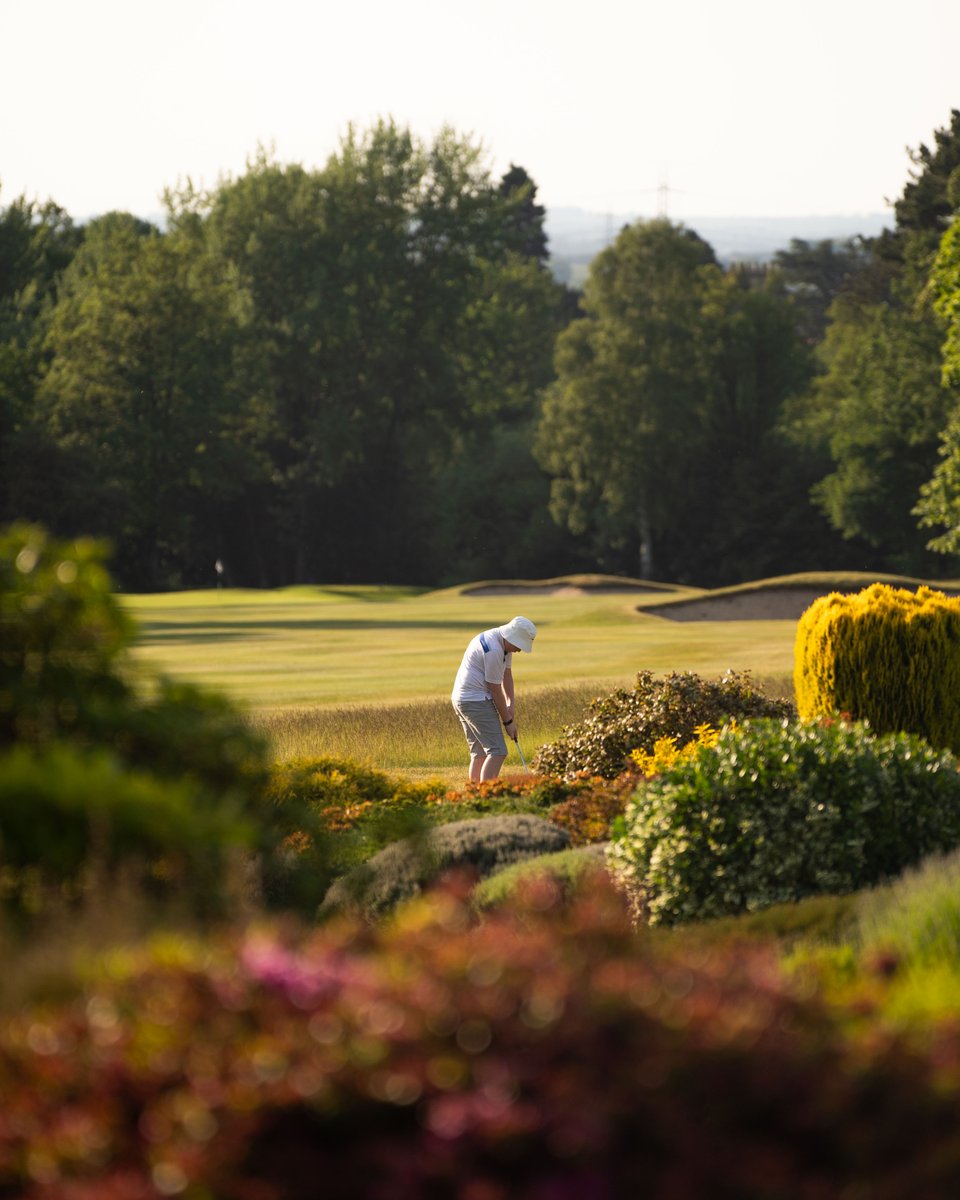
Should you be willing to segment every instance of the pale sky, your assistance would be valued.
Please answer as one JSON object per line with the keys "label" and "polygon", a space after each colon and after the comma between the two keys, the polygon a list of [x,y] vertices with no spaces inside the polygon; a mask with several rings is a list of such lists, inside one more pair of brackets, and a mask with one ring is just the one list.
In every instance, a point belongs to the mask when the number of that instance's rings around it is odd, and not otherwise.
{"label": "pale sky", "polygon": [[37,0],[0,0],[0,207],[19,195],[55,200],[79,220],[113,208],[148,216],[160,213],[162,191],[189,176],[203,187],[241,172],[259,144],[272,147],[279,161],[321,166],[352,122],[361,128],[390,115],[428,141],[445,123],[482,144],[497,176],[513,161],[528,170],[548,207],[579,206],[601,212],[657,212],[659,184],[666,182],[670,217],[834,215],[883,212],[908,178],[906,147],[930,142],[960,103],[960,0],[410,0]]}

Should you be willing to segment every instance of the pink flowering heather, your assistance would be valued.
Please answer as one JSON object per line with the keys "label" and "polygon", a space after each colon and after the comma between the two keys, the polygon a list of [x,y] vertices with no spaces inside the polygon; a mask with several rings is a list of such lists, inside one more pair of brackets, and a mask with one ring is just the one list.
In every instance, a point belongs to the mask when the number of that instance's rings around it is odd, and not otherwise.
{"label": "pink flowering heather", "polygon": [[424,896],[379,928],[342,920],[316,930],[277,927],[172,952],[161,947],[72,1000],[19,1012],[0,1033],[0,1195],[33,1200],[317,1200],[615,1200],[635,1196],[660,1200],[870,1197],[874,1200],[946,1200],[960,1194],[960,1041],[956,1030],[942,1027],[929,1047],[908,1045],[871,1016],[870,1006],[831,1008],[814,991],[782,977],[773,956],[757,948],[683,951],[633,929],[621,900],[599,875],[568,905],[542,880],[523,891],[515,907],[478,922],[456,888]]}

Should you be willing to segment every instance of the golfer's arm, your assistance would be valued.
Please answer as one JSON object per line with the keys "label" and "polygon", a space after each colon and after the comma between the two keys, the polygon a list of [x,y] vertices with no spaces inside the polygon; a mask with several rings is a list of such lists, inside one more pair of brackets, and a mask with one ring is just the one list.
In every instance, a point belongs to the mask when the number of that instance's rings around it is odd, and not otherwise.
{"label": "golfer's arm", "polygon": [[511,667],[504,671],[503,690],[507,703],[509,712],[513,712],[515,705],[514,681]]}
{"label": "golfer's arm", "polygon": [[501,685],[488,681],[487,685],[493,702],[502,721],[504,721],[512,705],[512,692],[513,686],[512,677],[509,684],[510,692],[507,691],[507,672]]}

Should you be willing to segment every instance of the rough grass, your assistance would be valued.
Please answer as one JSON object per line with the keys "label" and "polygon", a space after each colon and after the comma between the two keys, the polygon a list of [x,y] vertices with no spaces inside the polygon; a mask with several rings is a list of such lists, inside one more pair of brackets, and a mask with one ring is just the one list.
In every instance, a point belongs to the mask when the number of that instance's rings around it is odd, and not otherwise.
{"label": "rough grass", "polygon": [[946,962],[956,963],[960,958],[960,851],[948,854],[931,856],[889,885],[864,894],[858,913],[858,941],[864,949],[891,953],[914,966],[936,966]]}
{"label": "rough grass", "polygon": [[[267,734],[276,761],[284,762],[325,756],[343,758],[413,779],[440,777],[447,783],[462,781],[466,774],[468,754],[463,734],[448,698],[378,705],[355,705],[282,710],[256,715],[253,723]],[[557,738],[565,726],[581,719],[593,699],[608,690],[603,683],[584,681],[575,684],[542,688],[518,695],[519,743],[529,764],[541,745]],[[524,770],[516,747],[508,741],[508,769]]]}

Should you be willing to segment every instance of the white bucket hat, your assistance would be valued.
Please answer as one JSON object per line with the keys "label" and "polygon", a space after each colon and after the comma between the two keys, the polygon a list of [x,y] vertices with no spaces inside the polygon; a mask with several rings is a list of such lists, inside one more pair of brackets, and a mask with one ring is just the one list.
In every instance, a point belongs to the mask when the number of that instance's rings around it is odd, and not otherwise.
{"label": "white bucket hat", "polygon": [[526,653],[532,652],[534,638],[537,634],[536,626],[528,618],[521,616],[516,616],[507,624],[499,628],[502,637],[520,650]]}

